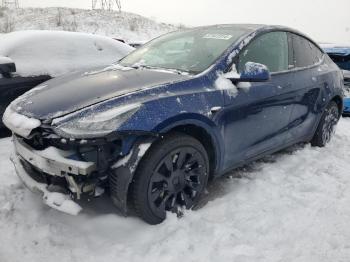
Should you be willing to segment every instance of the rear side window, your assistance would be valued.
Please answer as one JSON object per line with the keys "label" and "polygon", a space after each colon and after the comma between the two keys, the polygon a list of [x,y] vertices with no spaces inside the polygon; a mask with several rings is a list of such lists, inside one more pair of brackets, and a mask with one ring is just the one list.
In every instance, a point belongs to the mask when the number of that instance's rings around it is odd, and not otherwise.
{"label": "rear side window", "polygon": [[239,57],[239,63],[238,68],[239,72],[242,72],[246,63],[249,62],[253,62],[260,63],[266,65],[271,72],[278,72],[288,70],[288,60],[289,56],[288,39],[286,32],[270,32],[258,37],[254,40],[243,50]]}
{"label": "rear side window", "polygon": [[294,61],[293,60],[294,67],[299,68],[311,66],[316,64],[320,62],[323,56],[323,53],[319,50],[320,49],[311,42],[305,38],[295,34],[291,34],[292,41],[293,45]]}

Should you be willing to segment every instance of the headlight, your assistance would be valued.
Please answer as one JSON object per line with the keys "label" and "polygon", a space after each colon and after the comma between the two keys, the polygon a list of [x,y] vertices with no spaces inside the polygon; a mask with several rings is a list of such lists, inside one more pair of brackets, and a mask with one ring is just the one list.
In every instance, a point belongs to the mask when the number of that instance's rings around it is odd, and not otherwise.
{"label": "headlight", "polygon": [[114,107],[106,108],[99,110],[89,109],[78,112],[59,118],[55,119],[52,123],[56,128],[56,132],[60,135],[64,137],[83,138],[87,138],[100,137],[109,134],[114,131],[119,127],[139,109],[141,105],[139,104],[131,104],[129,105],[121,106],[113,108]]}

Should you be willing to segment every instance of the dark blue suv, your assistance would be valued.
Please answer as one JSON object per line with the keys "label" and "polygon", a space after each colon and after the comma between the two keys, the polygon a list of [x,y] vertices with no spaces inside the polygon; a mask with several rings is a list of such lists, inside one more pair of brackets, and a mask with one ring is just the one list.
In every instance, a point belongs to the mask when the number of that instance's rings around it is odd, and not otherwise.
{"label": "dark blue suv", "polygon": [[4,113],[4,123],[12,130],[16,154],[12,159],[19,176],[28,187],[43,194],[45,203],[57,209],[74,214],[79,212],[80,208],[75,200],[108,192],[117,207],[126,214],[131,207],[143,219],[151,224],[158,224],[166,218],[166,211],[181,213],[181,208],[193,208],[204,191],[209,178],[215,178],[235,168],[299,142],[310,142],[315,146],[323,146],[330,140],[343,108],[343,79],[341,71],[316,43],[302,33],[285,27],[256,25],[219,25],[182,30],[164,35],[144,45],[112,66],[87,72],[78,72],[48,81],[13,102]]}

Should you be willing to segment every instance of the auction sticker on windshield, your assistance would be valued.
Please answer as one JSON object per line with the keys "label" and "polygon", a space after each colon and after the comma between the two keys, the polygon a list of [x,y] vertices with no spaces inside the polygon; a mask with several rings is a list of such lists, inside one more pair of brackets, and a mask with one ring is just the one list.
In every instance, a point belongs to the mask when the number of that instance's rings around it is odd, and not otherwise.
{"label": "auction sticker on windshield", "polygon": [[207,34],[203,36],[203,38],[208,39],[213,39],[228,40],[232,38],[232,35],[218,34]]}

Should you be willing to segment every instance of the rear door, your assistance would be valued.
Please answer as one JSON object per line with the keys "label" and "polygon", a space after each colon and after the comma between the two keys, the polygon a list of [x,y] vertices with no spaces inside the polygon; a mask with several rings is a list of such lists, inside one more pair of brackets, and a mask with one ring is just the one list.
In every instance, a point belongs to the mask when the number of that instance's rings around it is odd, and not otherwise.
{"label": "rear door", "polygon": [[294,104],[290,120],[288,137],[285,143],[297,142],[307,140],[313,135],[315,127],[319,115],[320,105],[324,102],[320,100],[322,89],[326,92],[330,89],[333,84],[330,69],[324,61],[324,55],[322,51],[309,40],[297,34],[289,33],[289,37],[293,48],[293,82],[291,90],[294,98]]}
{"label": "rear door", "polygon": [[230,96],[228,92],[225,97],[226,105],[223,118],[224,123],[225,151],[225,167],[229,168],[272,149],[276,149],[282,146],[288,133],[288,125],[294,99],[290,94],[293,78],[291,71],[289,69],[289,51],[288,36],[286,32],[269,32],[254,39],[246,48],[241,51],[236,65],[239,72],[242,71],[246,62],[255,62],[263,64],[267,66],[271,73],[271,78],[268,82],[255,83],[251,83],[249,88],[240,88],[240,84],[237,84],[238,90],[237,96]]}

